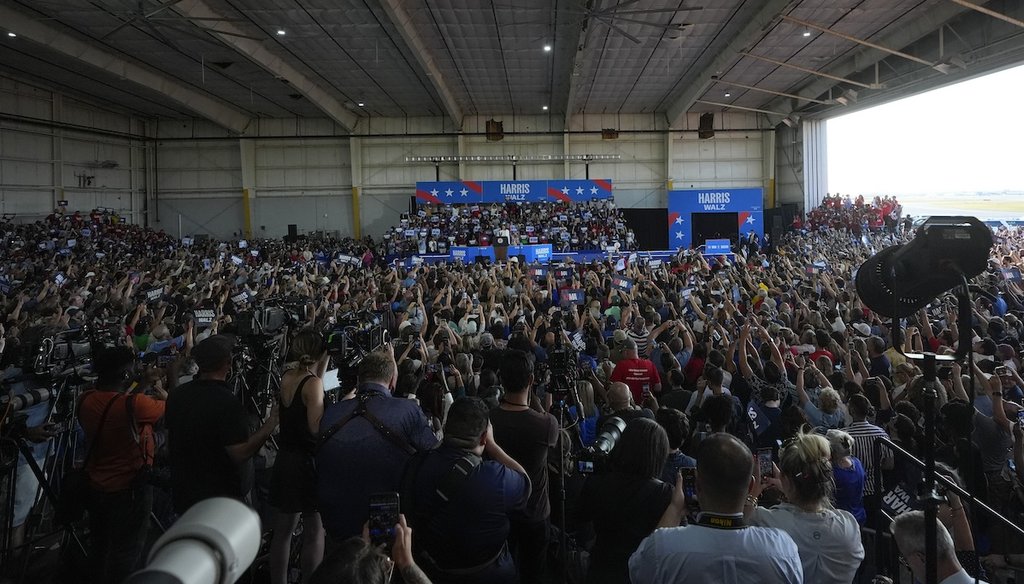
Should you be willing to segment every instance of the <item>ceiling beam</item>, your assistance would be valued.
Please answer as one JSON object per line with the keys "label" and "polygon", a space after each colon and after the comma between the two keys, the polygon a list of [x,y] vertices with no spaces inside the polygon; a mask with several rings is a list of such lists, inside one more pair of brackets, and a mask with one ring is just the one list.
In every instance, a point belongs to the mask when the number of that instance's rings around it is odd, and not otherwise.
{"label": "ceiling beam", "polygon": [[1024,21],[1012,17],[965,0],[952,0],[954,3],[997,19],[1004,21],[1019,27],[1024,28]]}
{"label": "ceiling beam", "polygon": [[744,26],[704,69],[690,82],[682,84],[682,90],[671,101],[666,112],[670,128],[680,127],[686,113],[689,109],[723,71],[738,58],[740,54],[749,50],[763,35],[766,29],[777,20],[780,15],[794,0],[765,0],[757,13],[752,16]]}
{"label": "ceiling beam", "polygon": [[245,30],[228,20],[210,20],[224,18],[202,0],[184,0],[171,6],[172,10],[188,18],[194,18],[203,22],[204,26],[200,27],[239,53],[275,76],[287,81],[297,92],[301,94],[331,119],[349,131],[353,131],[360,118],[317,84],[313,80],[267,48],[264,41],[252,40]]}
{"label": "ceiling beam", "polygon": [[441,99],[444,106],[449,116],[455,124],[456,128],[462,130],[463,113],[447,84],[441,71],[428,48],[416,30],[411,17],[403,4],[402,0],[381,0],[380,4],[423,70]]}
{"label": "ceiling beam", "polygon": [[105,71],[125,81],[162,94],[165,98],[202,117],[211,120],[235,133],[244,133],[252,121],[249,113],[148,66],[123,57],[115,52],[96,45],[80,37],[71,30],[53,25],[4,5],[0,5],[0,20],[8,30],[16,32],[19,40],[23,39],[39,44],[80,62]]}
{"label": "ceiling beam", "polygon": [[[966,11],[951,2],[938,4],[920,15],[897,27],[890,27],[893,31],[876,39],[877,43],[886,46],[904,48],[913,44],[933,33],[953,18]],[[835,77],[848,77],[872,67],[888,56],[888,53],[869,47],[863,46],[824,71]],[[833,79],[820,77],[810,81],[793,92],[804,97],[818,97],[837,85]],[[797,105],[786,99],[779,98],[761,106],[767,109],[786,111],[791,113],[797,109]]]}
{"label": "ceiling beam", "polygon": [[810,68],[797,65],[787,62],[781,61],[764,56],[750,53],[740,53],[744,56],[759,60],[782,67],[789,68],[813,75],[831,79],[838,82],[843,82],[858,86],[867,89],[879,89],[880,87],[874,84],[868,84],[848,79]]}
{"label": "ceiling beam", "polygon": [[[556,34],[556,43],[563,42],[569,44],[568,55],[568,66],[566,70],[568,77],[564,94],[560,101],[552,104],[555,108],[562,107],[554,110],[564,112],[564,130],[571,130],[572,110],[578,87],[577,79],[582,76],[577,74],[576,67],[582,65],[581,60],[585,49],[587,36],[591,27],[587,26],[589,21],[585,20],[582,24],[574,26],[568,25],[569,32],[566,38],[558,39]],[[574,15],[564,11],[559,11],[558,17],[568,21],[572,19]],[[559,23],[556,19],[556,32]]]}
{"label": "ceiling beam", "polygon": [[806,21],[789,16],[781,17],[786,21],[812,29],[865,46],[869,47],[919,63],[928,66],[933,66],[934,63],[907,53],[896,50],[850,35],[837,31]]}

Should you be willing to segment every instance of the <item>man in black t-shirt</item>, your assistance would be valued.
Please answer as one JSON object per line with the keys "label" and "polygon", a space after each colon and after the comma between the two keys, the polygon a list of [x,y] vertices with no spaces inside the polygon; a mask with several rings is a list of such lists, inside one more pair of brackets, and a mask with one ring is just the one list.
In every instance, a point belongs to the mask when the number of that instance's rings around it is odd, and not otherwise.
{"label": "man in black t-shirt", "polygon": [[495,442],[527,471],[532,485],[532,491],[524,511],[512,517],[509,541],[513,554],[518,556],[521,582],[541,582],[548,541],[548,531],[551,508],[550,504],[547,466],[549,449],[556,446],[559,433],[558,421],[550,414],[531,409],[531,391],[534,367],[533,356],[521,351],[508,350],[501,364],[501,379],[505,394],[499,407],[491,411],[490,416]]}
{"label": "man in black t-shirt", "polygon": [[201,500],[220,496],[243,500],[251,489],[253,476],[251,458],[268,439],[279,423],[276,404],[270,416],[256,433],[249,435],[245,411],[240,400],[234,396],[226,380],[230,371],[233,339],[224,335],[215,335],[200,342],[194,349],[192,355],[199,369],[196,379],[173,390],[168,397],[165,414],[170,452],[171,479],[174,508],[179,515]]}

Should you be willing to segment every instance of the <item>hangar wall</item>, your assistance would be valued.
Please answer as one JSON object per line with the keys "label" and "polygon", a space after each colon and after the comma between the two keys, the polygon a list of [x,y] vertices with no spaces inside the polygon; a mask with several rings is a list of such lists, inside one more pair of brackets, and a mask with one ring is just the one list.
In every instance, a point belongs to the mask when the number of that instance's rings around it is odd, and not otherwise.
{"label": "hangar wall", "polygon": [[[353,192],[357,192],[362,234],[379,235],[407,208],[416,181],[440,179],[518,179],[585,178],[588,165],[578,161],[530,161],[517,164],[486,162],[406,163],[406,156],[463,156],[597,154],[619,155],[622,159],[590,163],[589,176],[613,179],[616,203],[624,207],[665,207],[668,188],[764,187],[769,194],[776,171],[776,132],[764,115],[741,113],[715,114],[715,138],[697,139],[698,114],[687,114],[683,128],[670,131],[662,114],[587,114],[572,117],[567,129],[561,116],[493,116],[504,123],[504,140],[491,142],[483,135],[488,116],[464,118],[462,136],[446,134],[442,118],[365,118],[351,136],[327,119],[260,119],[246,139],[233,136],[206,120],[144,120],[126,112],[82,102],[60,93],[5,77],[0,82],[0,210],[28,221],[50,213],[58,200],[68,200],[70,209],[115,208],[136,223],[148,223],[174,235],[207,234],[224,238],[243,231],[246,192],[254,237],[281,237],[294,222],[301,233],[320,230],[353,235]],[[619,137],[611,140],[601,139],[601,128],[617,128]],[[79,186],[77,174],[96,176],[91,186]]]}

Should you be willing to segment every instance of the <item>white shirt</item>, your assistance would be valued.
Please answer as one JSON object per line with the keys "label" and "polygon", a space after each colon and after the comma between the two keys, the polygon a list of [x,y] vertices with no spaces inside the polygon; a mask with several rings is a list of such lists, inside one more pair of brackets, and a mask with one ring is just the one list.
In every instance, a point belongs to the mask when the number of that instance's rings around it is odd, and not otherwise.
{"label": "white shirt", "polygon": [[859,524],[852,514],[843,510],[831,510],[815,513],[804,511],[792,504],[784,503],[770,509],[759,507],[755,509],[750,519],[752,525],[778,528],[790,535],[796,544],[800,554],[805,582],[846,584],[852,582],[865,553],[862,542]]}
{"label": "white shirt", "polygon": [[682,527],[659,529],[643,540],[628,562],[631,584],[798,584],[804,581],[797,547],[790,536],[778,529],[759,527],[748,527],[740,529],[721,529],[697,525],[690,525]]}
{"label": "white shirt", "polygon": [[[939,584],[975,584],[975,579],[968,574],[963,568],[958,572],[948,577],[939,582]],[[986,581],[978,580],[978,584],[987,584]]]}

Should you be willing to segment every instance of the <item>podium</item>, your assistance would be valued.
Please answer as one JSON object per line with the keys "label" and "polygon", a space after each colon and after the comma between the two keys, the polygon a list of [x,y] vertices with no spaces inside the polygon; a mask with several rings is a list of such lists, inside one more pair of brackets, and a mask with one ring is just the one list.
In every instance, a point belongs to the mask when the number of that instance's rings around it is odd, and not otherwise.
{"label": "podium", "polygon": [[507,261],[508,257],[509,238],[500,236],[496,238],[493,246],[495,259],[498,261]]}

